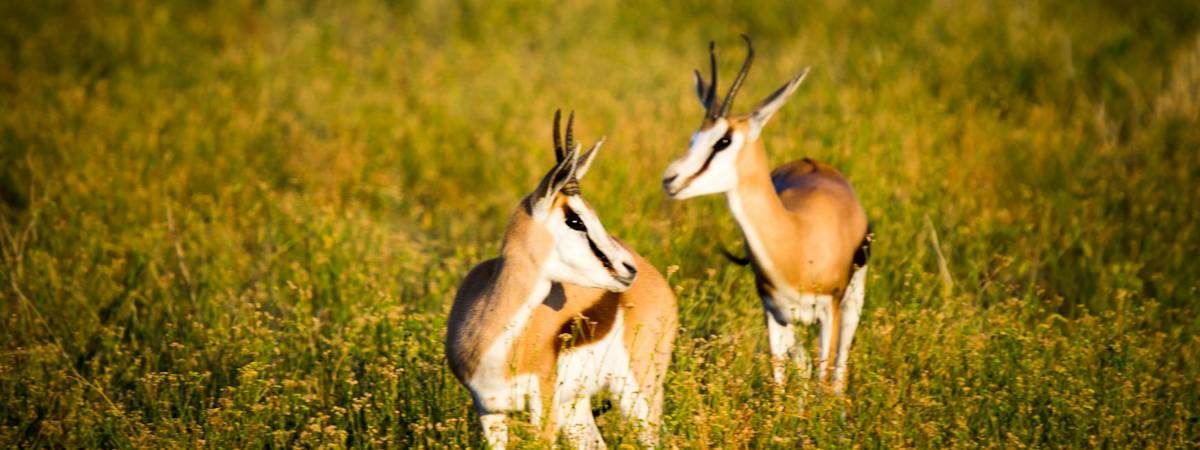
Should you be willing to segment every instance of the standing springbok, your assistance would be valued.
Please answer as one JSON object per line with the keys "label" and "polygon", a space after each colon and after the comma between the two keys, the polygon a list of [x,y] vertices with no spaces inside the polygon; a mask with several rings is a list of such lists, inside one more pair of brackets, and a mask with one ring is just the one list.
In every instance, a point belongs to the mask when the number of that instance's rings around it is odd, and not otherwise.
{"label": "standing springbok", "polygon": [[789,355],[805,378],[810,376],[809,360],[803,344],[796,344],[793,325],[820,322],[818,380],[825,381],[830,358],[837,357],[833,372],[833,390],[840,393],[845,387],[848,355],[864,301],[869,239],[868,219],[849,182],[833,168],[808,158],[789,162],[771,171],[760,136],[763,127],[806,77],[807,69],[778,89],[747,116],[729,117],[731,105],[749,70],[754,54],[750,39],[743,34],[749,53],[721,105],[716,105],[717,69],[714,45],[710,43],[711,85],[696,71],[697,92],[706,112],[701,128],[693,135],[687,153],[667,166],[662,187],[671,198],[682,199],[713,193],[725,193],[730,210],[741,228],[752,263],[758,291],[764,307],[775,382],[782,384]]}
{"label": "standing springbok", "polygon": [[639,439],[647,446],[655,446],[663,401],[662,387],[676,329],[676,299],[660,272],[621,242],[607,234],[595,212],[581,196],[578,182],[587,172],[603,139],[581,155],[573,139],[573,113],[568,121],[564,148],[559,132],[560,113],[555,112],[554,139],[557,163],[512,213],[502,242],[501,255],[474,267],[460,286],[450,313],[445,352],[453,372],[470,391],[489,446],[503,450],[507,441],[506,413],[528,409],[533,424],[542,428],[542,437],[553,441],[561,428],[566,439],[579,449],[605,447],[592,415],[590,397],[605,389],[617,397],[619,411],[641,423]]}

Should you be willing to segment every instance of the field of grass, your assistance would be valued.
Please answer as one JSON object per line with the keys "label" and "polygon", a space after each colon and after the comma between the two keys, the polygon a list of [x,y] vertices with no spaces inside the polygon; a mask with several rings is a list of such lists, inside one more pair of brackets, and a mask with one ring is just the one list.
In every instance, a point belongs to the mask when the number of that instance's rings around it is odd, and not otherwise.
{"label": "field of grass", "polygon": [[[551,164],[550,123],[554,108],[575,109],[581,138],[609,137],[582,190],[609,228],[663,270],[679,295],[681,328],[666,389],[665,448],[1034,447],[1200,447],[1200,264],[1200,150],[1200,2],[923,1],[907,2],[792,1],[566,2],[49,0],[0,2],[0,447],[481,447],[467,393],[447,370],[441,346],[450,300],[469,267],[496,254],[508,213]],[[670,203],[659,190],[659,178],[701,120],[689,70],[705,65],[707,41],[716,39],[726,81],[741,62],[740,32],[754,36],[759,56],[735,109],[743,111],[805,65],[813,68],[807,81],[763,133],[773,163],[808,156],[836,165],[854,183],[877,232],[864,316],[852,355],[849,394],[840,399],[811,392],[794,376],[784,390],[772,387],[761,312],[750,271],[724,262],[717,245],[736,247],[741,237],[721,197]],[[610,447],[636,444],[615,411],[599,417]],[[531,428],[518,426],[513,445],[537,448]]]}

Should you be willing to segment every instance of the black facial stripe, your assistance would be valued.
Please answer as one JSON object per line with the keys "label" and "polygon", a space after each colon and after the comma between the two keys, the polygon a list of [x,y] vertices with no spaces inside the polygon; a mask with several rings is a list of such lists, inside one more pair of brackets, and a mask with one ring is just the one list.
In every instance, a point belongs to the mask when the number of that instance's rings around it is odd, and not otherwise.
{"label": "black facial stripe", "polygon": [[615,270],[611,262],[600,250],[592,239],[590,235],[588,235],[587,238],[589,246],[595,257],[601,262],[603,266],[611,272],[615,271]]}

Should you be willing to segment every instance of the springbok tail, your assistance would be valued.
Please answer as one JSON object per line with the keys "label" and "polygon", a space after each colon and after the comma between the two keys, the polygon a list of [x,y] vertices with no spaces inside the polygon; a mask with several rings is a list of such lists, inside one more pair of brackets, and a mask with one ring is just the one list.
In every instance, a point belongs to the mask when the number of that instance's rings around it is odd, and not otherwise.
{"label": "springbok tail", "polygon": [[746,257],[739,257],[735,255],[722,244],[718,244],[721,252],[729,261],[737,265],[745,266],[751,263],[751,259],[748,253]]}
{"label": "springbok tail", "polygon": [[853,260],[853,268],[865,267],[867,264],[870,256],[871,248],[871,244],[874,239],[874,234],[871,224],[868,224],[868,227],[859,247],[855,252]]}

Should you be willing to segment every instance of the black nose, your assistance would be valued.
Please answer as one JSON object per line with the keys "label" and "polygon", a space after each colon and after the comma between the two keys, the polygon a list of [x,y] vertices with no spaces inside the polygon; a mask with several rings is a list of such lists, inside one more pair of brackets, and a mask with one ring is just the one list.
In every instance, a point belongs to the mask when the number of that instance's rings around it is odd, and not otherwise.
{"label": "black nose", "polygon": [[664,186],[669,184],[675,180],[678,176],[678,174],[669,177],[665,177],[662,182]]}
{"label": "black nose", "polygon": [[622,263],[623,267],[629,272],[629,277],[634,277],[637,273],[637,268],[632,265],[628,263]]}

